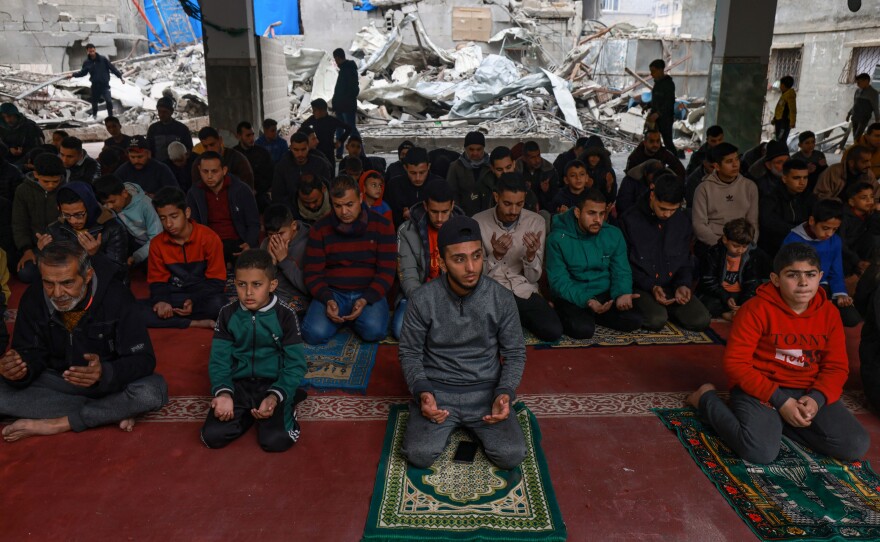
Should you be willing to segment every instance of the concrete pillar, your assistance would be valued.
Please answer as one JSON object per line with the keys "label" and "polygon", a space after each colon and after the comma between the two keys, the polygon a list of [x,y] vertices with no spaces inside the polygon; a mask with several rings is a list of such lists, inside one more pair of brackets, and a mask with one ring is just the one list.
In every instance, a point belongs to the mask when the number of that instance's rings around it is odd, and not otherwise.
{"label": "concrete pillar", "polygon": [[[241,121],[246,120],[259,127],[262,118],[261,103],[261,87],[259,73],[257,44],[254,29],[253,0],[212,0],[208,2],[200,2],[203,18],[221,27],[230,28],[246,27],[249,31],[235,36],[203,24],[203,32],[210,121],[213,127],[234,133],[236,125]],[[234,145],[234,141],[225,141],[228,147]]]}
{"label": "concrete pillar", "polygon": [[741,153],[760,142],[763,110],[767,86],[767,73],[775,19],[777,0],[718,0],[716,6],[714,55],[711,66],[707,99],[706,127],[717,124],[723,127],[726,140],[739,147]]}

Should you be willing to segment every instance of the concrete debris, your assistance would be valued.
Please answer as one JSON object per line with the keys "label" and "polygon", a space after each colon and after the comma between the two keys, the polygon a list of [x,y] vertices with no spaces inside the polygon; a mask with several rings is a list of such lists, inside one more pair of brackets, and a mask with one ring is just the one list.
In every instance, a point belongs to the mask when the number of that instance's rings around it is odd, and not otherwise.
{"label": "concrete debris", "polygon": [[[144,129],[157,119],[155,111],[158,100],[167,95],[177,102],[177,118],[184,120],[207,115],[208,100],[205,79],[204,51],[201,43],[174,51],[113,61],[115,66],[123,73],[125,83],[112,76],[110,84],[116,115],[123,125],[144,125]],[[16,102],[20,109],[28,113],[38,125],[46,129],[66,127],[82,127],[102,121],[106,116],[106,108],[101,104],[97,121],[91,118],[90,83],[88,76],[68,80],[64,75],[36,73],[0,66],[0,97],[4,100],[27,94]]]}

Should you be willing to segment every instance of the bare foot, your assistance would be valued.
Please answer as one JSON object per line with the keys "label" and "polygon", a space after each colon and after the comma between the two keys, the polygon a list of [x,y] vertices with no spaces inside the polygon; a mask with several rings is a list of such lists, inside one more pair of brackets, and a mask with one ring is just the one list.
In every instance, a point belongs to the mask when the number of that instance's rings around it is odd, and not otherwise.
{"label": "bare foot", "polygon": [[67,417],[42,420],[36,420],[26,419],[18,420],[2,430],[3,439],[8,442],[12,442],[35,436],[47,436],[62,433],[70,430],[69,422]]}
{"label": "bare foot", "polygon": [[198,328],[213,329],[215,325],[215,320],[191,320],[190,325],[191,328]]}
{"label": "bare foot", "polygon": [[685,401],[687,404],[695,408],[699,408],[699,402],[702,395],[709,391],[715,390],[717,388],[712,384],[708,383],[702,385],[695,391],[688,396]]}
{"label": "bare foot", "polygon": [[126,432],[131,432],[135,425],[135,418],[129,418],[121,421],[119,424],[120,429]]}

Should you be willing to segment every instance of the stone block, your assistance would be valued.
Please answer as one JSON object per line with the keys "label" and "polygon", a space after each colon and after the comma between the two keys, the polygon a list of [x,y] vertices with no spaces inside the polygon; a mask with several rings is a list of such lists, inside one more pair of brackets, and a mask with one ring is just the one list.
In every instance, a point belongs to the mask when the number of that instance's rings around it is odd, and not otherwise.
{"label": "stone block", "polygon": [[43,19],[38,6],[35,2],[22,2],[22,18],[24,22],[37,22],[42,23]]}
{"label": "stone block", "polygon": [[36,22],[29,21],[25,21],[24,26],[24,31],[34,31],[39,32],[44,30],[44,24],[42,21]]}
{"label": "stone block", "polygon": [[117,32],[117,23],[115,19],[112,19],[99,23],[99,28],[100,32],[109,33],[113,33]]}
{"label": "stone block", "polygon": [[62,31],[69,32],[78,32],[81,30],[79,22],[73,21],[67,22],[61,22],[60,25]]}
{"label": "stone block", "polygon": [[39,3],[37,6],[43,21],[47,23],[54,23],[59,21],[60,13],[58,6],[53,4],[45,3]]}
{"label": "stone block", "polygon": [[98,23],[94,22],[83,22],[79,24],[82,32],[96,32],[100,31],[100,27]]}
{"label": "stone block", "polygon": [[24,27],[24,23],[20,21],[5,21],[3,24],[3,31],[21,31]]}

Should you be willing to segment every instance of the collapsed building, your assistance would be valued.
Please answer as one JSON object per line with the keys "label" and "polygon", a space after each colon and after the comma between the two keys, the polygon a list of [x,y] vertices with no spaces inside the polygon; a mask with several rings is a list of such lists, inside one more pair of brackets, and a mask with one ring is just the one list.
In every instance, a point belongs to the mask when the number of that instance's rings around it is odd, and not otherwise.
{"label": "collapsed building", "polygon": [[[581,2],[502,1],[492,2],[421,0],[335,0],[320,3],[325,21],[328,13],[335,16],[333,32],[308,32],[316,21],[318,2],[299,2],[302,35],[270,37],[274,22],[259,41],[261,48],[284,52],[264,61],[263,73],[286,72],[287,80],[280,83],[285,107],[274,115],[295,124],[310,114],[310,101],[317,98],[331,99],[337,72],[329,52],[340,45],[358,62],[360,75],[359,128],[366,137],[391,139],[416,134],[457,138],[476,126],[490,135],[521,139],[538,133],[564,147],[581,135],[598,134],[622,149],[633,145],[642,133],[645,116],[637,100],[650,101],[649,62],[664,57],[679,91],[678,144],[684,148],[699,145],[712,46],[708,40],[663,37],[628,25],[606,26],[581,20]],[[78,35],[77,55],[86,42],[94,42],[122,71],[126,82],[111,79],[111,91],[127,133],[143,133],[155,117],[155,102],[164,95],[178,100],[178,115],[195,129],[208,123],[209,99],[206,80],[204,50],[201,44],[161,46],[153,35],[131,39],[127,49],[105,49],[91,33]],[[65,69],[78,69],[81,58],[69,51],[49,62],[51,70],[23,62],[0,68],[2,98],[13,99],[44,128],[66,127],[87,141],[105,138],[102,126],[89,119],[88,78],[64,80]],[[140,54],[147,45],[160,49],[156,54]],[[38,5],[52,20],[56,12]]]}

